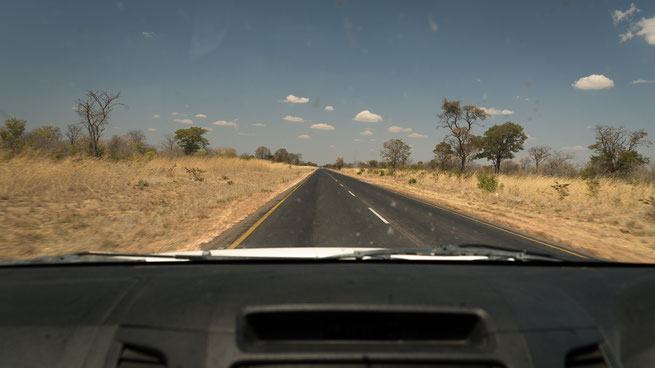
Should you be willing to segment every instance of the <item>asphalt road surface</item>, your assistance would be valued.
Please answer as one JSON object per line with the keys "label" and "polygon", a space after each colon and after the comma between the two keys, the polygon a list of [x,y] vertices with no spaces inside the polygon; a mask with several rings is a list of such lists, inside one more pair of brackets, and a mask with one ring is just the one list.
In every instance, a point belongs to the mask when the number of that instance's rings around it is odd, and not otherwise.
{"label": "asphalt road surface", "polygon": [[570,260],[584,260],[586,256],[564,247],[460,213],[399,194],[332,171],[318,169],[289,193],[275,206],[244,231],[228,248],[283,247],[301,247],[316,246],[407,248],[419,246],[454,244],[484,244],[548,254]]}

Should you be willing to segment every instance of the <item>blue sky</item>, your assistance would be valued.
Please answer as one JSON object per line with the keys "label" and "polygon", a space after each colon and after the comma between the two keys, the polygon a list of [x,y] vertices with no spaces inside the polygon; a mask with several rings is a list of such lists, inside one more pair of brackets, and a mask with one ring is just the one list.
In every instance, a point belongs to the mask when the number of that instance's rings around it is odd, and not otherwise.
{"label": "blue sky", "polygon": [[[87,89],[121,90],[128,108],[115,111],[104,137],[134,129],[144,130],[151,144],[158,144],[163,135],[188,126],[211,127],[208,137],[213,147],[230,146],[241,152],[253,152],[257,146],[283,147],[317,163],[332,162],[338,154],[348,161],[378,159],[381,143],[390,138],[402,138],[413,146],[413,160],[428,160],[446,132],[436,129],[436,117],[443,97],[499,111],[475,132],[481,135],[487,127],[509,120],[522,124],[531,138],[525,146],[544,145],[574,153],[580,162],[590,154],[582,148],[592,143],[593,135],[588,127],[596,124],[623,125],[630,129],[645,129],[652,138],[655,131],[655,1],[641,1],[579,1],[528,2],[522,1],[435,1],[427,2],[335,1],[236,1],[232,2],[196,1],[24,1],[4,0],[0,14],[0,118],[16,117],[28,120],[29,129],[48,124],[64,127],[77,119],[71,106]],[[352,119],[364,109],[381,117],[381,122],[360,122]],[[284,121],[285,116],[301,117],[305,122]],[[288,95],[297,96],[300,103],[284,102]],[[653,146],[643,152],[654,158]]]}

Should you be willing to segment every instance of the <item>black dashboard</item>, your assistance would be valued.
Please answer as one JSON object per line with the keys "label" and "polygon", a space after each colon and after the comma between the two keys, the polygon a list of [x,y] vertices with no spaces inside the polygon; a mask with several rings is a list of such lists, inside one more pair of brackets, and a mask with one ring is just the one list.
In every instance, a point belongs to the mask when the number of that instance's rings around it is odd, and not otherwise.
{"label": "black dashboard", "polygon": [[326,367],[655,367],[655,273],[653,267],[621,265],[600,266],[561,264],[550,265],[418,262],[256,262],[40,265],[0,268],[0,367],[232,367],[237,368]]}

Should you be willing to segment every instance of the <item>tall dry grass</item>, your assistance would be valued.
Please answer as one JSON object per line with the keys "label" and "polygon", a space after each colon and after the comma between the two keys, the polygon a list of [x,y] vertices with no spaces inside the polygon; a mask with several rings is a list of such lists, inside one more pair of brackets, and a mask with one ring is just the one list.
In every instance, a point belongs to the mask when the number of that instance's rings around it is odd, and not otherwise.
{"label": "tall dry grass", "polygon": [[[630,183],[623,180],[601,178],[596,185],[587,180],[538,176],[520,176],[498,175],[498,189],[490,193],[478,188],[478,180],[475,175],[463,176],[425,171],[396,171],[393,176],[386,175],[382,177],[377,173],[366,171],[357,176],[358,169],[347,169],[343,171],[354,177],[410,194],[520,230],[573,247],[603,258],[633,262],[655,262],[655,205],[653,201],[655,186],[651,183],[638,182]],[[562,199],[554,188],[555,182],[568,185],[568,195]],[[411,178],[416,179],[416,184],[408,184]]]}
{"label": "tall dry grass", "polygon": [[[140,159],[114,162],[87,158],[55,161],[26,154],[0,163],[0,260],[67,253],[89,250],[153,252],[196,249],[200,243],[210,240],[315,169],[308,167],[299,167],[259,160],[244,160],[236,158],[196,157]],[[197,167],[196,177],[186,171]]]}

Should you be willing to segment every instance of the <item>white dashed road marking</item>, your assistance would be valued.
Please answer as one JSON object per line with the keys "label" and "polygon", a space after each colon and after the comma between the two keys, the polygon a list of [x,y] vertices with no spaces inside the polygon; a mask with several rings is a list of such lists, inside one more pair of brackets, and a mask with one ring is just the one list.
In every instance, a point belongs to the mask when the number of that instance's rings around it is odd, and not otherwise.
{"label": "white dashed road marking", "polygon": [[369,210],[374,214],[383,222],[386,224],[389,224],[389,222],[376,212],[376,211],[369,207]]}

